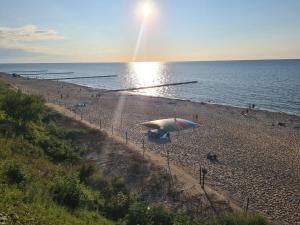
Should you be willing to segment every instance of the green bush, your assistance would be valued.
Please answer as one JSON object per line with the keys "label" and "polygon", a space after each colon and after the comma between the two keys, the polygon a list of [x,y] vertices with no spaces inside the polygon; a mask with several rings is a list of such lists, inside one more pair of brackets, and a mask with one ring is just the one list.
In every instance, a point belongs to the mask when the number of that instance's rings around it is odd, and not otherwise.
{"label": "green bush", "polygon": [[83,193],[82,193],[79,181],[76,177],[72,176],[70,177],[57,177],[54,184],[51,189],[51,191],[53,198],[56,202],[60,204],[68,207],[72,209],[74,209],[78,207]]}
{"label": "green bush", "polygon": [[151,205],[147,207],[148,211],[147,211],[148,216],[149,224],[154,225],[172,225],[172,213],[163,206],[164,205],[159,204],[157,205]]}
{"label": "green bush", "polygon": [[[154,204],[150,205],[146,203],[140,201],[136,201],[130,205],[127,218],[128,222],[128,225],[134,225],[138,224],[143,225],[172,225],[173,223],[173,213],[165,208],[163,205],[159,204]],[[186,224],[187,221],[183,221],[185,222],[181,224]],[[181,223],[176,223],[179,224]]]}
{"label": "green bush", "polygon": [[112,188],[110,182],[106,179],[98,175],[93,175],[85,179],[85,184],[92,188],[94,190],[100,191],[104,198],[106,199],[110,199],[113,194],[112,192]]}
{"label": "green bush", "polygon": [[81,150],[79,147],[72,145],[73,144],[67,141],[64,141],[54,136],[47,137],[39,141],[39,144],[44,151],[46,155],[47,155],[53,160],[58,162],[65,161],[71,161],[69,162],[77,161],[81,159]]}
{"label": "green bush", "polygon": [[113,194],[117,194],[117,193],[121,192],[125,194],[129,194],[129,192],[125,184],[120,178],[116,177],[114,178],[113,178],[111,182],[112,188],[112,192]]}
{"label": "green bush", "polygon": [[[181,212],[176,213],[173,218],[173,225],[197,225],[195,224],[200,225],[200,224],[202,225],[202,223],[198,222],[197,224],[197,222],[193,222],[190,217],[189,217],[185,211],[181,211]],[[205,225],[204,223],[203,225]]]}
{"label": "green bush", "polygon": [[93,175],[93,174],[96,170],[95,164],[94,164],[90,162],[88,163],[84,163],[81,167],[79,173],[79,177],[81,182],[85,182],[89,177]]}
{"label": "green bush", "polygon": [[26,176],[24,170],[20,164],[13,160],[14,161],[8,161],[4,163],[3,168],[3,173],[7,181],[12,184],[20,184],[20,183],[25,181],[26,180]]}
{"label": "green bush", "polygon": [[104,200],[102,197],[100,192],[92,191],[89,189],[83,186],[82,191],[81,199],[80,202],[80,206],[84,207],[85,209],[92,210],[97,210],[95,211],[103,210],[104,206]]}
{"label": "green bush", "polygon": [[52,121],[49,121],[46,127],[47,129],[47,130],[51,136],[55,136],[55,137],[67,140],[76,140],[77,137],[85,133],[85,131],[80,129],[70,129],[56,125],[58,124]]}
{"label": "green bush", "polygon": [[0,134],[5,137],[12,137],[16,136],[18,130],[18,126],[17,125],[14,121],[0,120]]}
{"label": "green bush", "polygon": [[128,219],[128,225],[134,225],[138,224],[141,225],[146,225],[148,222],[147,214],[148,206],[143,202],[134,202],[134,203],[130,205],[128,212],[127,221]]}
{"label": "green bush", "polygon": [[130,200],[129,196],[121,192],[115,194],[110,200],[105,202],[104,208],[105,214],[108,218],[116,220],[120,218],[123,218],[128,213],[128,209],[130,204]]}
{"label": "green bush", "polygon": [[9,92],[5,94],[3,98],[1,100],[1,109],[7,116],[7,117],[12,119],[18,123],[16,124],[23,125],[24,125],[29,122],[35,122],[41,119],[42,115],[44,111],[44,100],[40,97],[39,96],[27,95],[23,94],[19,91],[17,92],[9,91]]}

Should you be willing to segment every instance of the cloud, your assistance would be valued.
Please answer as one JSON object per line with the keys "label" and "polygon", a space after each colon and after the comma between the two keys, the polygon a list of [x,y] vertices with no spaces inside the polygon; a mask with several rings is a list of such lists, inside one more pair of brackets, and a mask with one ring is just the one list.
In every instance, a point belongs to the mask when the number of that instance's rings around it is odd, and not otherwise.
{"label": "cloud", "polygon": [[27,26],[19,27],[0,27],[0,40],[17,41],[27,41],[48,40],[56,40],[63,39],[63,36],[59,35],[57,31],[49,29],[45,29],[39,28],[33,25],[25,25]]}
{"label": "cloud", "polygon": [[55,41],[63,39],[64,37],[54,30],[50,29],[45,29],[32,25],[28,25],[20,27],[0,27],[0,61],[10,61],[21,60],[26,61],[29,59],[37,59],[35,60],[43,59],[49,57],[56,58],[60,56],[59,51],[55,48],[49,46],[49,43],[43,43],[43,41]]}

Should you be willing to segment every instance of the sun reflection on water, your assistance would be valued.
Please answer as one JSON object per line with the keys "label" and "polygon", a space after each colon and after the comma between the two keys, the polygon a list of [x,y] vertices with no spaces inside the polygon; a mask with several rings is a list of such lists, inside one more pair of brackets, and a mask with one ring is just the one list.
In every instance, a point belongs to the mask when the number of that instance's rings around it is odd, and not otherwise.
{"label": "sun reflection on water", "polygon": [[[166,78],[165,75],[165,67],[163,63],[159,62],[134,62],[129,64],[129,72],[133,81],[135,87],[140,87],[158,85],[164,83]],[[160,94],[163,91],[162,88],[153,88],[149,89],[139,90],[138,92],[143,94],[156,96]]]}

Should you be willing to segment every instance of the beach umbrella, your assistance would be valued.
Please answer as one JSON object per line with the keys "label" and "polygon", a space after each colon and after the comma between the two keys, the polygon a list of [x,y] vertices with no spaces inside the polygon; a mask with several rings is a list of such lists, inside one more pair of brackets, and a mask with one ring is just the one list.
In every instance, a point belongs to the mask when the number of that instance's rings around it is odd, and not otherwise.
{"label": "beach umbrella", "polygon": [[167,118],[169,119],[164,119],[149,121],[140,124],[142,125],[149,128],[153,129],[157,129],[162,130],[167,132],[171,132],[183,130],[187,129],[194,128],[198,127],[198,124],[193,122],[193,121],[188,120],[179,118]]}

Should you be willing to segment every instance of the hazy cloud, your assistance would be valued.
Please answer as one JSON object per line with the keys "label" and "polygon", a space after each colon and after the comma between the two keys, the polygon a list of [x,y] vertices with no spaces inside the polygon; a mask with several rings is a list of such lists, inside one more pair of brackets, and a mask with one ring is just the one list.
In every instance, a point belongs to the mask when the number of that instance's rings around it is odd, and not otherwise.
{"label": "hazy cloud", "polygon": [[25,61],[28,59],[43,59],[50,56],[54,57],[58,57],[58,52],[52,47],[51,49],[48,45],[44,45],[42,42],[37,43],[35,42],[47,40],[52,41],[63,39],[63,37],[57,31],[49,29],[43,29],[33,25],[27,25],[20,27],[0,27],[0,61],[6,61],[13,60],[13,58]]}
{"label": "hazy cloud", "polygon": [[45,29],[39,28],[33,25],[25,25],[27,26],[19,27],[0,27],[0,40],[19,41],[26,41],[47,40],[57,40],[62,39],[64,38],[60,35],[59,35],[57,31],[49,29]]}

